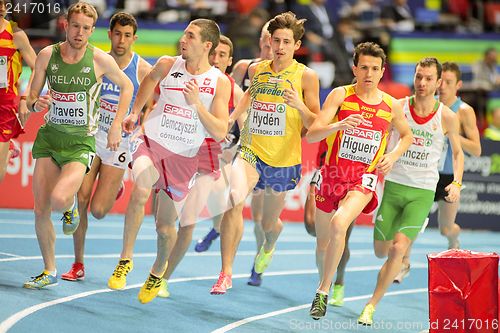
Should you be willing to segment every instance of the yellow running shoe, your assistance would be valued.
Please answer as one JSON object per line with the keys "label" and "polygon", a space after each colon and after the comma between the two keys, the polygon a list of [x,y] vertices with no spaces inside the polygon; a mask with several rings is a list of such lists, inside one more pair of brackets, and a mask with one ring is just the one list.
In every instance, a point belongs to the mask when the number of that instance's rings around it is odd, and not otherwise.
{"label": "yellow running shoe", "polygon": [[160,297],[164,298],[168,298],[170,295],[169,291],[168,290],[168,282],[166,279],[162,279],[160,289],[157,296]]}
{"label": "yellow running shoe", "polygon": [[160,277],[154,276],[154,275],[150,273],[147,279],[144,284],[141,288],[138,294],[138,298],[141,303],[143,304],[148,303],[154,299],[158,294],[159,291],[162,284],[163,279]]}
{"label": "yellow running shoe", "polygon": [[370,326],[373,324],[373,315],[375,311],[375,307],[371,304],[366,304],[363,310],[358,319],[358,323],[363,325]]}
{"label": "yellow running shoe", "polygon": [[331,290],[331,298],[328,302],[329,305],[340,307],[344,305],[344,285],[337,285],[335,284]]}
{"label": "yellow running shoe", "polygon": [[116,290],[121,290],[125,288],[126,284],[126,277],[129,272],[133,269],[133,261],[130,259],[121,258],[120,260],[108,282],[108,288]]}
{"label": "yellow running shoe", "polygon": [[271,250],[271,252],[267,253],[265,252],[264,247],[265,246],[262,246],[256,258],[255,257],[254,269],[256,273],[261,274],[264,272],[270,263],[272,259],[275,249]]}

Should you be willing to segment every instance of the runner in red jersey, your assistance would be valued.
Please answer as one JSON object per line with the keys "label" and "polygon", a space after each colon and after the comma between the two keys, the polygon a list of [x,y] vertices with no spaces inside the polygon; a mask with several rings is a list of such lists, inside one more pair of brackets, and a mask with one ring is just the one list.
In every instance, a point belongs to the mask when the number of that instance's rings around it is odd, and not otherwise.
{"label": "runner in red jersey", "polygon": [[26,95],[21,96],[19,89],[18,82],[22,69],[23,59],[33,72],[36,55],[28,40],[27,36],[23,30],[19,28],[15,22],[6,20],[6,6],[4,0],[0,0],[0,106],[0,183],[5,175],[8,162],[12,154],[12,150],[15,146],[10,141],[24,132],[23,127],[29,115],[29,111],[26,105]]}
{"label": "runner in red jersey", "polygon": [[[326,157],[325,165],[321,170],[322,181],[316,196],[316,226],[317,242],[316,259],[321,280],[310,310],[310,315],[314,320],[325,316],[329,289],[344,250],[346,233],[350,225],[361,212],[368,213],[376,207],[377,201],[375,190],[377,182],[376,170],[386,174],[391,169],[393,164],[412,142],[412,135],[399,103],[394,98],[378,89],[378,84],[384,73],[385,52],[375,43],[361,43],[355,48],[353,72],[357,80],[355,84],[336,88],[329,94],[318,117],[309,129],[307,135],[308,141],[315,142],[327,138],[328,151]],[[388,130],[391,125],[400,133],[400,141],[392,152],[384,154],[388,136]]]}

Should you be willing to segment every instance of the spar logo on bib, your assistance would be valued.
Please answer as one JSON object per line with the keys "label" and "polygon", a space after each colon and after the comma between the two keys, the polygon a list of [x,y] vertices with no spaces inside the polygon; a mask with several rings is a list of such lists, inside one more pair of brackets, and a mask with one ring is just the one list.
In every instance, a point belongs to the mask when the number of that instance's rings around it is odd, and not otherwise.
{"label": "spar logo on bib", "polygon": [[346,135],[351,135],[355,137],[366,139],[370,140],[381,141],[382,134],[379,131],[367,130],[360,128],[349,128],[344,131]]}
{"label": "spar logo on bib", "polygon": [[81,102],[85,101],[85,93],[80,92],[78,93],[63,93],[52,91],[51,96],[55,101],[60,102]]}
{"label": "spar logo on bib", "polygon": [[164,111],[162,112],[169,114],[188,119],[197,119],[197,113],[190,109],[184,108],[182,107],[169,104],[165,104]]}
{"label": "spar logo on bib", "polygon": [[270,103],[257,101],[253,101],[252,107],[254,110],[266,112],[276,112],[281,113],[285,112],[286,108],[285,104],[279,103]]}
{"label": "spar logo on bib", "polygon": [[111,103],[107,101],[104,99],[100,99],[100,108],[104,110],[109,112],[116,113],[117,111],[118,105],[113,103]]}

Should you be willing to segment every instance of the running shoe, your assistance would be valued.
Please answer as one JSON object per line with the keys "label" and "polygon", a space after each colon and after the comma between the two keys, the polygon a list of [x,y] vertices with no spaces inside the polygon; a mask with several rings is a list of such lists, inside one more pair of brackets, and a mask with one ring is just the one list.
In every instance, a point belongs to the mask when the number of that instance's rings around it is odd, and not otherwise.
{"label": "running shoe", "polygon": [[150,273],[147,279],[141,288],[138,294],[138,298],[141,303],[144,304],[149,302],[153,300],[157,295],[160,289],[161,284],[163,279],[154,275]]}
{"label": "running shoe", "polygon": [[367,326],[371,326],[373,323],[373,315],[375,311],[375,307],[371,304],[366,304],[361,314],[358,319],[358,323]]}
{"label": "running shoe", "polygon": [[120,259],[120,260],[108,282],[108,288],[116,290],[121,290],[125,288],[126,284],[126,277],[129,272],[133,269],[133,261],[130,259]]}
{"label": "running shoe", "polygon": [[50,275],[48,271],[43,271],[40,275],[33,277],[29,280],[24,283],[23,287],[29,289],[39,289],[51,287],[59,285],[58,284],[57,277]]}
{"label": "running shoe", "polygon": [[71,235],[77,230],[80,220],[78,209],[78,201],[76,193],[74,197],[74,202],[71,208],[63,213],[61,220],[63,223],[63,233],[66,235]]}
{"label": "running shoe", "polygon": [[213,241],[217,239],[219,237],[220,233],[219,233],[213,228],[212,228],[203,239],[198,240],[197,244],[195,246],[195,251],[198,252],[203,252],[207,251],[210,247]]}
{"label": "running shoe", "polygon": [[223,272],[221,270],[219,277],[217,281],[213,286],[210,292],[210,294],[215,295],[220,295],[225,294],[227,290],[232,288],[232,277],[231,275],[227,275]]}
{"label": "running shoe", "polygon": [[119,189],[115,200],[119,200],[124,194],[125,190],[125,185],[123,179],[121,182],[120,189]]}
{"label": "running shoe", "polygon": [[326,315],[326,310],[328,299],[328,295],[317,292],[311,306],[309,315],[315,320],[318,320]]}
{"label": "running shoe", "polygon": [[265,252],[264,247],[265,246],[262,246],[256,258],[255,259],[254,268],[255,272],[261,274],[266,270],[268,266],[271,262],[273,255],[275,249],[271,250],[271,252],[267,253]]}
{"label": "running shoe", "polygon": [[402,282],[404,278],[406,278],[410,273],[410,265],[407,266],[403,265],[400,271],[396,277],[394,278],[393,283],[397,283],[398,284]]}
{"label": "running shoe", "polygon": [[10,159],[13,159],[18,158],[21,152],[20,147],[17,141],[16,141],[12,139],[9,142],[9,149],[11,153]]}
{"label": "running shoe", "polygon": [[332,287],[331,292],[331,298],[327,304],[339,307],[340,307],[344,305],[344,285],[338,285],[336,284]]}
{"label": "running shoe", "polygon": [[251,274],[248,281],[247,282],[248,285],[255,286],[260,286],[262,282],[262,274],[256,273],[254,267],[252,267]]}
{"label": "running shoe", "polygon": [[168,298],[170,295],[168,288],[168,282],[166,279],[162,279],[160,289],[157,296],[160,297],[164,298]]}
{"label": "running shoe", "polygon": [[74,264],[73,262],[71,269],[67,272],[61,275],[61,279],[65,280],[70,281],[84,280],[85,276],[84,266],[83,263],[79,263],[75,262]]}

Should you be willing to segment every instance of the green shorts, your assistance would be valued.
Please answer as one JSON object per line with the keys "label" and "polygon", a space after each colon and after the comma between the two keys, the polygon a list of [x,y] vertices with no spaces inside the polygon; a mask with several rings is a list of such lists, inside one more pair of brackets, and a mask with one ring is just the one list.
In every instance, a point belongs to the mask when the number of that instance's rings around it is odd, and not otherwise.
{"label": "green shorts", "polygon": [[383,196],[381,204],[376,217],[374,232],[374,240],[386,241],[393,240],[396,233],[402,233],[413,241],[417,238],[419,232],[424,229],[424,225],[432,207],[435,193],[434,191],[416,188],[388,181],[385,181]]}
{"label": "green shorts", "polygon": [[87,166],[87,172],[89,171],[95,155],[95,138],[92,136],[73,135],[61,132],[51,127],[52,126],[43,125],[39,130],[32,149],[32,154],[34,159],[47,157],[51,157],[54,162],[60,167],[70,162],[79,162]]}

